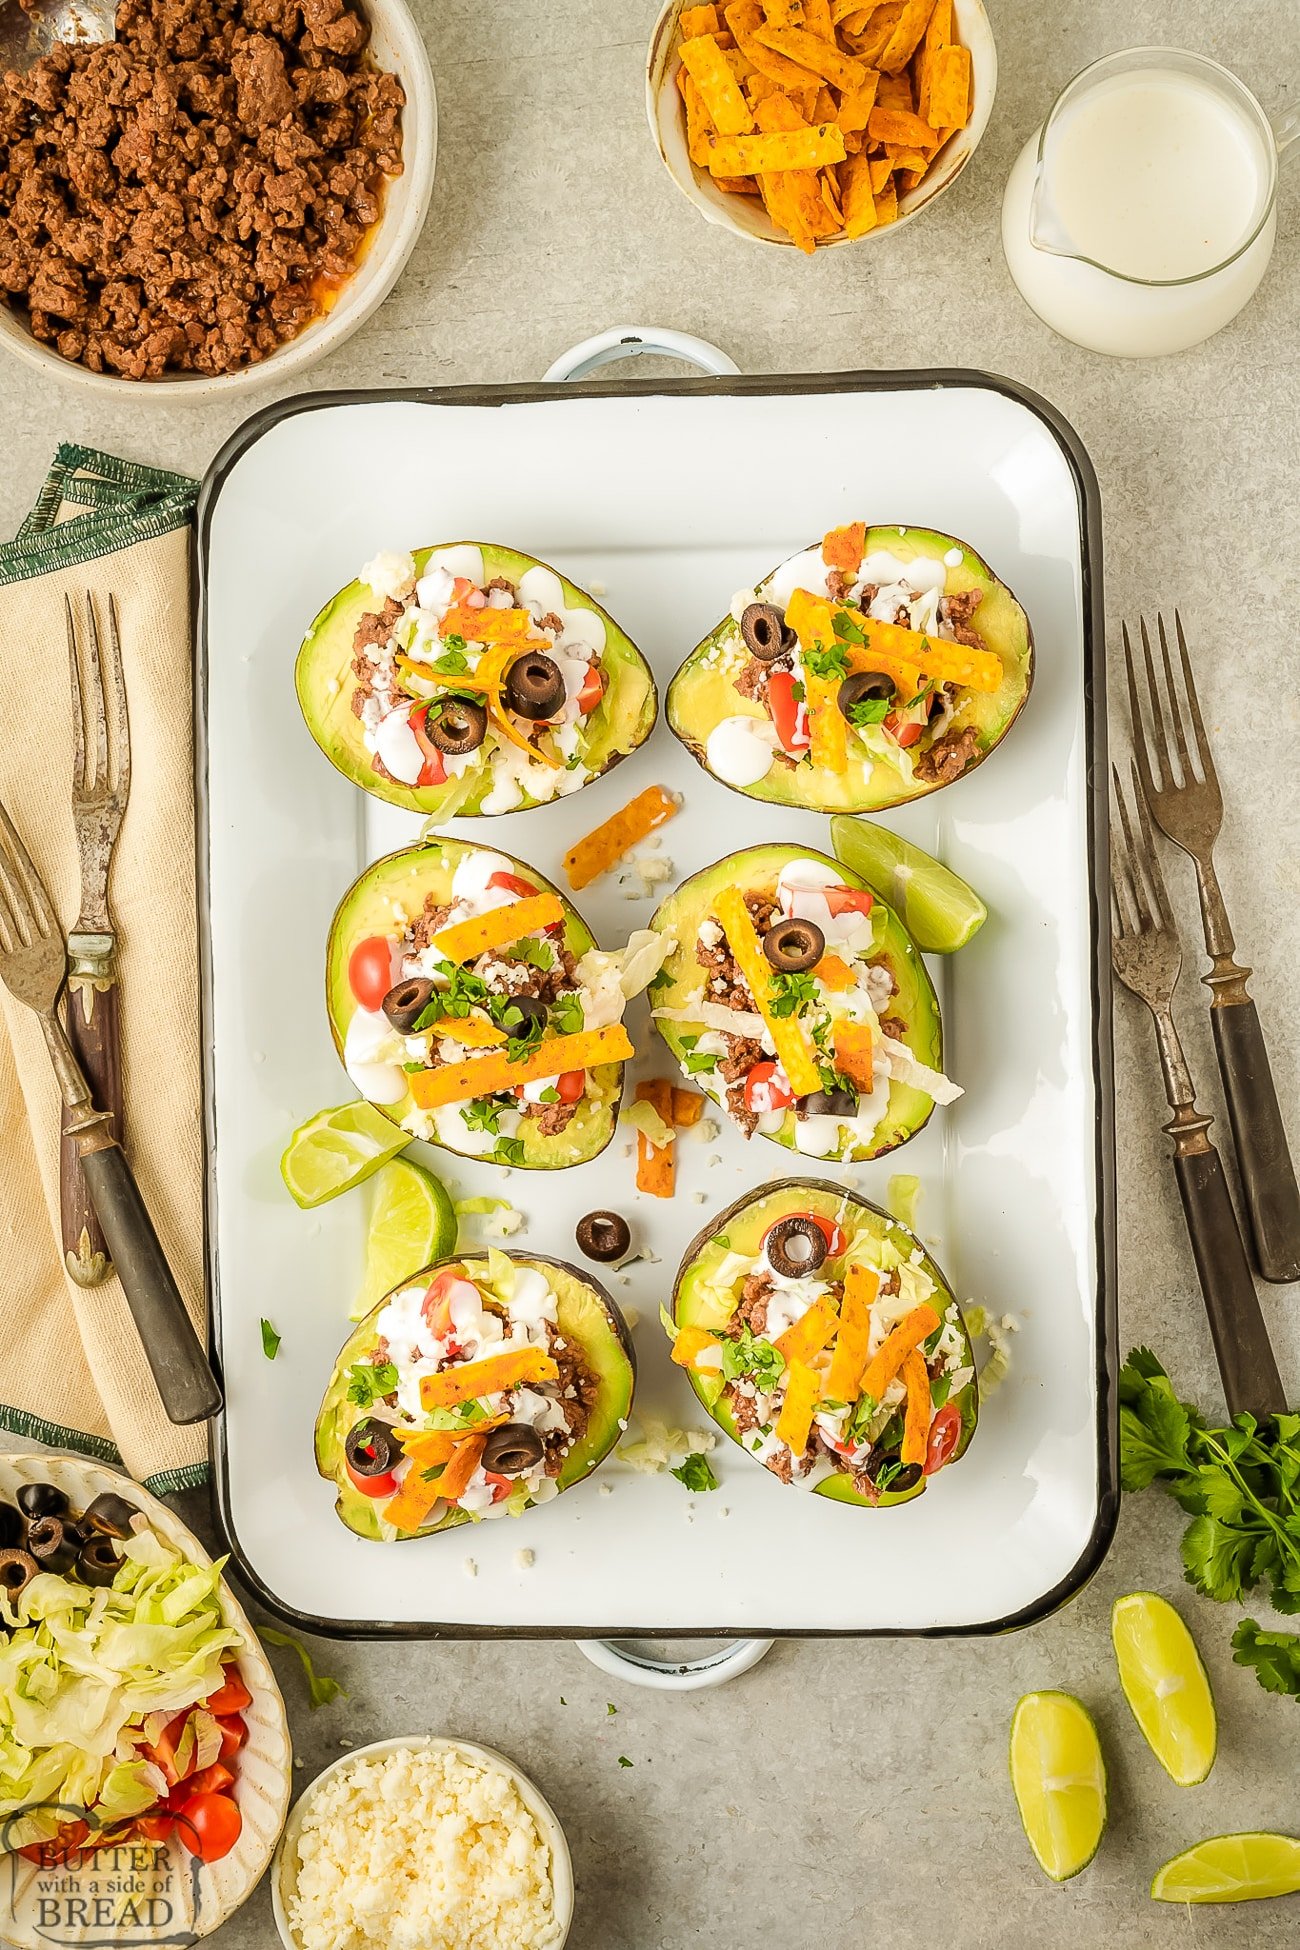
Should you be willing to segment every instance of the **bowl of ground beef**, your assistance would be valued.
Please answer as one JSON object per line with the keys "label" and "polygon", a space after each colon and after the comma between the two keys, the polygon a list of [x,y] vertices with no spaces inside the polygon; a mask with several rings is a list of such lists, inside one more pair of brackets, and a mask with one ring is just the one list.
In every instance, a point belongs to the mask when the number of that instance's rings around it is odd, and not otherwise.
{"label": "bowl of ground beef", "polygon": [[416,242],[429,204],[436,156],[436,102],[427,53],[404,1],[400,0],[120,0],[113,43],[58,47],[24,75],[0,75],[0,342],[27,361],[102,390],[133,381],[172,398],[201,400],[265,379],[290,377],[350,335],[386,298]]}

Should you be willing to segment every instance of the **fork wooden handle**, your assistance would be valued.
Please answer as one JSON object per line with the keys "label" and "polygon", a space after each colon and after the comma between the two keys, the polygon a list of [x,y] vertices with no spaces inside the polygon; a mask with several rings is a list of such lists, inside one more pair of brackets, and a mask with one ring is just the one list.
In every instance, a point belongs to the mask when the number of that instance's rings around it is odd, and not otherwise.
{"label": "fork wooden handle", "polygon": [[1175,1154],[1174,1165],[1229,1412],[1248,1412],[1260,1420],[1286,1409],[1285,1397],[1218,1150],[1206,1140],[1203,1148]]}
{"label": "fork wooden handle", "polygon": [[1261,1278],[1276,1284],[1300,1280],[1300,1194],[1256,1006],[1252,1000],[1220,1005],[1216,999],[1211,1018],[1256,1262]]}
{"label": "fork wooden handle", "polygon": [[222,1407],[222,1397],[123,1150],[100,1129],[86,1133],[81,1162],[125,1296],[168,1419],[177,1424],[209,1419]]}
{"label": "fork wooden handle", "polygon": [[[101,985],[68,986],[66,1016],[67,1035],[89,1085],[93,1102],[110,1115],[109,1132],[120,1143],[124,1142],[119,1025],[119,992],[115,979]],[[80,1286],[89,1287],[101,1283],[114,1269],[74,1141],[65,1128],[60,1149],[60,1199],[62,1244],[67,1271]]]}

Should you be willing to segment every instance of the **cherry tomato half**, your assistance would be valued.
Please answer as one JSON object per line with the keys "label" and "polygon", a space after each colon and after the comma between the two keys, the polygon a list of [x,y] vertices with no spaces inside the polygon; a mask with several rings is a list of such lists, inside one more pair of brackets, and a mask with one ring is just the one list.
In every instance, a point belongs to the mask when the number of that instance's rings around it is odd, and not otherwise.
{"label": "cherry tomato half", "polygon": [[351,953],[348,967],[349,981],[354,997],[360,1005],[373,1011],[380,1010],[385,995],[393,985],[393,944],[387,937],[371,936],[360,941]]}
{"label": "cherry tomato half", "polygon": [[802,754],[810,748],[811,740],[806,705],[802,700],[796,701],[794,695],[795,677],[790,671],[775,671],[769,676],[767,691],[768,708],[782,748],[792,756]]}
{"label": "cherry tomato half", "polygon": [[242,1829],[242,1817],[234,1800],[225,1792],[205,1792],[192,1795],[177,1811],[176,1832],[188,1852],[205,1862],[213,1862],[226,1856],[237,1842]]}
{"label": "cherry tomato half", "polygon": [[900,724],[897,713],[891,712],[884,721],[885,727],[893,736],[897,744],[903,748],[909,747],[919,740],[926,728],[924,724],[912,721]]}
{"label": "cherry tomato half", "polygon": [[373,1499],[381,1499],[395,1494],[398,1488],[397,1478],[393,1472],[386,1472],[378,1476],[363,1476],[354,1470],[345,1459],[345,1466],[352,1484],[362,1494]]}
{"label": "cherry tomato half", "polygon": [[956,1403],[945,1403],[936,1413],[930,1427],[926,1458],[923,1468],[926,1476],[936,1472],[951,1459],[960,1438],[962,1425],[961,1412]]}
{"label": "cherry tomato half", "polygon": [[142,1744],[140,1750],[144,1757],[160,1768],[171,1790],[192,1770],[194,1749],[191,1745],[189,1761],[183,1767],[178,1764],[177,1755],[184,1729],[191,1715],[188,1709],[174,1717],[165,1725],[157,1740],[152,1745]]}
{"label": "cherry tomato half", "polygon": [[585,1088],[585,1070],[576,1070],[560,1074],[556,1079],[556,1088],[562,1104],[570,1104],[578,1102],[583,1096]]}
{"label": "cherry tomato half", "polygon": [[597,665],[591,665],[580,689],[577,695],[578,712],[584,716],[597,708],[603,698],[605,687],[604,675]]}
{"label": "cherry tomato half", "polygon": [[127,1832],[130,1838],[146,1841],[163,1842],[170,1837],[174,1824],[174,1815],[161,1809],[155,1809],[136,1818]]}
{"label": "cherry tomato half", "polygon": [[177,1805],[186,1802],[191,1796],[222,1793],[233,1785],[234,1776],[232,1771],[218,1760],[180,1784],[168,1800],[168,1807],[174,1812]]}
{"label": "cherry tomato half", "polygon": [[78,1820],[60,1825],[55,1836],[47,1840],[23,1846],[16,1851],[19,1855],[45,1869],[52,1869],[67,1865],[75,1865],[80,1859],[80,1846],[90,1832],[87,1822]]}
{"label": "cherry tomato half", "polygon": [[247,1726],[241,1714],[235,1714],[218,1719],[221,1741],[219,1760],[228,1765],[247,1739]]}
{"label": "cherry tomato half", "polygon": [[833,886],[823,890],[829,912],[833,917],[848,912],[855,912],[864,915],[870,914],[874,905],[874,897],[869,890],[852,889],[845,886]]}
{"label": "cherry tomato half", "polygon": [[485,1479],[492,1487],[492,1499],[493,1503],[501,1502],[509,1496],[514,1485],[512,1479],[490,1471],[485,1471]]}
{"label": "cherry tomato half", "polygon": [[447,774],[441,751],[428,735],[427,726],[427,715],[429,707],[427,703],[410,712],[409,720],[410,726],[424,759],[424,765],[416,782],[418,786],[440,785],[446,782]]}
{"label": "cherry tomato half", "polygon": [[447,1268],[436,1276],[427,1289],[422,1304],[422,1312],[431,1332],[439,1339],[446,1339],[452,1328],[451,1308],[454,1301],[459,1298],[469,1305],[479,1299],[478,1288],[458,1268]]}
{"label": "cherry tomato half", "polygon": [[226,1664],[222,1666],[223,1685],[201,1704],[217,1718],[245,1712],[252,1702],[252,1696],[240,1677],[237,1667],[233,1664]]}
{"label": "cherry tomato half", "polygon": [[753,1066],[747,1074],[744,1089],[745,1106],[752,1114],[761,1116],[771,1111],[786,1109],[794,1103],[794,1094],[786,1082],[776,1076],[777,1064],[773,1061],[763,1061]]}
{"label": "cherry tomato half", "polygon": [[489,875],[487,883],[489,889],[498,888],[511,893],[520,898],[530,898],[539,893],[537,887],[516,874],[498,870]]}

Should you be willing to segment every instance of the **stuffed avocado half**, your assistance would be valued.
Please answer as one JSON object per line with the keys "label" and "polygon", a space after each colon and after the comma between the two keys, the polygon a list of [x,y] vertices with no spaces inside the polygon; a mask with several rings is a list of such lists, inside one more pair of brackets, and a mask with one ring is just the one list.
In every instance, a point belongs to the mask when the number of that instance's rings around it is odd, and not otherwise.
{"label": "stuffed avocado half", "polygon": [[878,811],[925,795],[972,771],[1002,739],[1025,703],[1033,677],[1033,641],[1028,619],[1013,594],[969,547],[949,536],[926,529],[855,524],[834,531],[734,598],[730,612],[679,667],[667,693],[670,729],[715,778],[752,798],[828,812]]}
{"label": "stuffed avocado half", "polygon": [[812,1157],[843,1160],[874,1158],[906,1141],[926,1123],[936,1102],[950,1102],[961,1093],[943,1074],[939,1004],[922,957],[892,909],[855,874],[827,856],[792,845],[764,844],[729,856],[685,881],[660,907],[650,924],[673,944],[649,988],[653,1022],[692,1084],[711,1095],[748,1137],[756,1134]]}
{"label": "stuffed avocado half", "polygon": [[633,1052],[621,1019],[625,1005],[619,956],[602,953],[576,910],[535,870],[510,856],[471,842],[441,838],[386,856],[370,866],[342,898],[327,943],[326,1002],[335,1045],[356,1089],[406,1131],[446,1150],[507,1165],[544,1169],[578,1165],[600,1152],[612,1136],[622,1095],[622,1064]]}
{"label": "stuffed avocado half", "polygon": [[868,1507],[900,1503],[921,1494],[932,1474],[964,1453],[977,1424],[978,1393],[973,1352],[960,1309],[942,1273],[913,1232],[878,1207],[827,1180],[789,1180],[773,1183],[731,1205],[689,1244],[677,1275],[670,1324],[674,1359],[719,1427],[781,1481],[845,1503]]}
{"label": "stuffed avocado half", "polygon": [[486,1518],[517,1516],[584,1480],[615,1447],[626,1425],[635,1385],[635,1359],[628,1327],[616,1303],[595,1280],[562,1261],[492,1249],[483,1255],[446,1259],[417,1273],[388,1295],[354,1330],[339,1354],[315,1424],[315,1453],[319,1472],[337,1487],[337,1515],[358,1536],[396,1542]]}
{"label": "stuffed avocado half", "polygon": [[592,597],[533,556],[490,543],[460,542],[404,553],[382,552],[320,611],[297,653],[296,689],[305,721],[325,755],[354,783],[390,803],[440,817],[520,811],[576,791],[640,746],[654,725],[658,700],[649,667],[634,644]]}

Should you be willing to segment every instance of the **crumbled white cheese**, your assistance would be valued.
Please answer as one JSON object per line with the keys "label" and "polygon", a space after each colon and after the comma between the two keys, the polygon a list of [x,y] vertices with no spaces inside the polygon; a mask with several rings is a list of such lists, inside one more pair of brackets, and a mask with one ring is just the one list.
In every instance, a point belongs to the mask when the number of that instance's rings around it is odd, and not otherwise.
{"label": "crumbled white cheese", "polygon": [[515,1552],[515,1564],[519,1569],[524,1570],[531,1568],[535,1561],[535,1554],[533,1550],[528,1548],[521,1548]]}
{"label": "crumbled white cheese", "polygon": [[310,1796],[298,1843],[298,1875],[288,1901],[289,1923],[303,1950],[451,1950],[514,1950],[553,1943],[557,1935],[550,1849],[507,1769],[456,1751],[408,1749],[343,1765]]}

